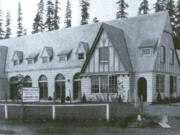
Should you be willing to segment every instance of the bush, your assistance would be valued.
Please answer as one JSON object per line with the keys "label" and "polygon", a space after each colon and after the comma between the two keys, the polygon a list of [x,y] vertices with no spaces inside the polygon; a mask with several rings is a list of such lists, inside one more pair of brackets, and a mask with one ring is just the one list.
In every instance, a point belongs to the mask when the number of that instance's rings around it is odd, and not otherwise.
{"label": "bush", "polygon": [[68,95],[66,98],[66,101],[70,101],[70,97]]}
{"label": "bush", "polygon": [[52,97],[50,96],[49,95],[48,100],[52,100]]}
{"label": "bush", "polygon": [[160,92],[159,92],[157,96],[157,100],[156,98],[157,103],[162,103],[162,100]]}
{"label": "bush", "polygon": [[88,102],[86,101],[86,97],[85,94],[83,94],[82,101],[80,102],[84,103]]}

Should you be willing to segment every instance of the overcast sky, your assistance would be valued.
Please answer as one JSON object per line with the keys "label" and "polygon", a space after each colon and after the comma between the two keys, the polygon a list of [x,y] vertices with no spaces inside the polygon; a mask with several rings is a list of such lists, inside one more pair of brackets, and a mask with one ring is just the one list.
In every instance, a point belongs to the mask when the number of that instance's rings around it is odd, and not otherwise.
{"label": "overcast sky", "polygon": [[[100,21],[105,21],[115,19],[116,11],[117,11],[117,7],[116,2],[119,0],[89,0],[90,4],[89,14],[90,13],[89,23],[92,23],[92,19],[96,16]],[[31,33],[32,29],[32,25],[34,17],[37,11],[37,3],[41,0],[20,0],[21,1],[23,16],[23,22],[24,28],[26,28],[29,35]],[[13,30],[13,34],[17,33],[16,32],[17,22],[17,5],[19,0],[4,0],[0,0],[2,11],[3,9],[3,19],[6,15],[6,11],[9,10],[11,15],[12,24],[11,27]],[[72,25],[74,26],[78,26],[80,23],[80,13],[79,0],[70,0],[72,9]],[[138,11],[139,3],[140,5],[140,0],[126,0],[129,5],[129,7],[127,10],[129,17],[136,16]],[[60,23],[62,29],[64,26],[64,17],[66,5],[66,0],[59,0],[60,4]],[[154,4],[156,0],[149,0],[150,8],[151,10],[153,8],[153,4]]]}

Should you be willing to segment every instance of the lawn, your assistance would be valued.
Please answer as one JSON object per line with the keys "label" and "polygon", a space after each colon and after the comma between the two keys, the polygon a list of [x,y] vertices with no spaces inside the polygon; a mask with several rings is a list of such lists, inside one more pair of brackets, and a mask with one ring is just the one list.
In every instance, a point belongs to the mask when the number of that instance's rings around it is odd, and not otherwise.
{"label": "lawn", "polygon": [[69,126],[67,125],[63,125],[57,122],[55,123],[47,123],[45,122],[41,123],[37,122],[31,123],[23,123],[15,121],[9,121],[7,122],[0,122],[0,134],[5,134],[24,135],[179,135],[180,131],[180,128],[167,129],[157,128],[123,128],[108,126],[89,126],[91,127],[85,126],[79,126],[70,124]]}

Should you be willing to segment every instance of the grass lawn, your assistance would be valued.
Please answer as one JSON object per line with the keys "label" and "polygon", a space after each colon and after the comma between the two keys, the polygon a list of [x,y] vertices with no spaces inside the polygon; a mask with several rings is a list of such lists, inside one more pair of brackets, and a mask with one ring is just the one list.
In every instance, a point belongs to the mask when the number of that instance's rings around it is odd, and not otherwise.
{"label": "grass lawn", "polygon": [[159,128],[123,128],[108,126],[96,126],[98,127],[92,126],[88,127],[84,126],[80,126],[74,125],[73,127],[70,123],[69,127],[68,125],[62,125],[59,123],[42,123],[38,122],[28,123],[23,124],[23,123],[15,121],[9,121],[7,122],[0,122],[0,134],[7,134],[12,135],[10,134],[17,135],[179,135],[180,131],[180,128],[165,129]]}

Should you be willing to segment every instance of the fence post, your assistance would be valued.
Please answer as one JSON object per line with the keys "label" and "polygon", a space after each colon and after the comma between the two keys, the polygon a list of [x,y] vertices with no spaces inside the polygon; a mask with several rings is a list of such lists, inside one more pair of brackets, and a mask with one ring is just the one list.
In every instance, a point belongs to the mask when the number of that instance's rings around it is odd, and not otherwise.
{"label": "fence post", "polygon": [[7,104],[4,104],[4,108],[5,116],[5,120],[8,120],[8,113]]}
{"label": "fence post", "polygon": [[55,120],[55,114],[56,110],[55,109],[55,105],[52,105],[52,119]]}
{"label": "fence post", "polygon": [[106,120],[109,121],[109,104],[106,104]]}

